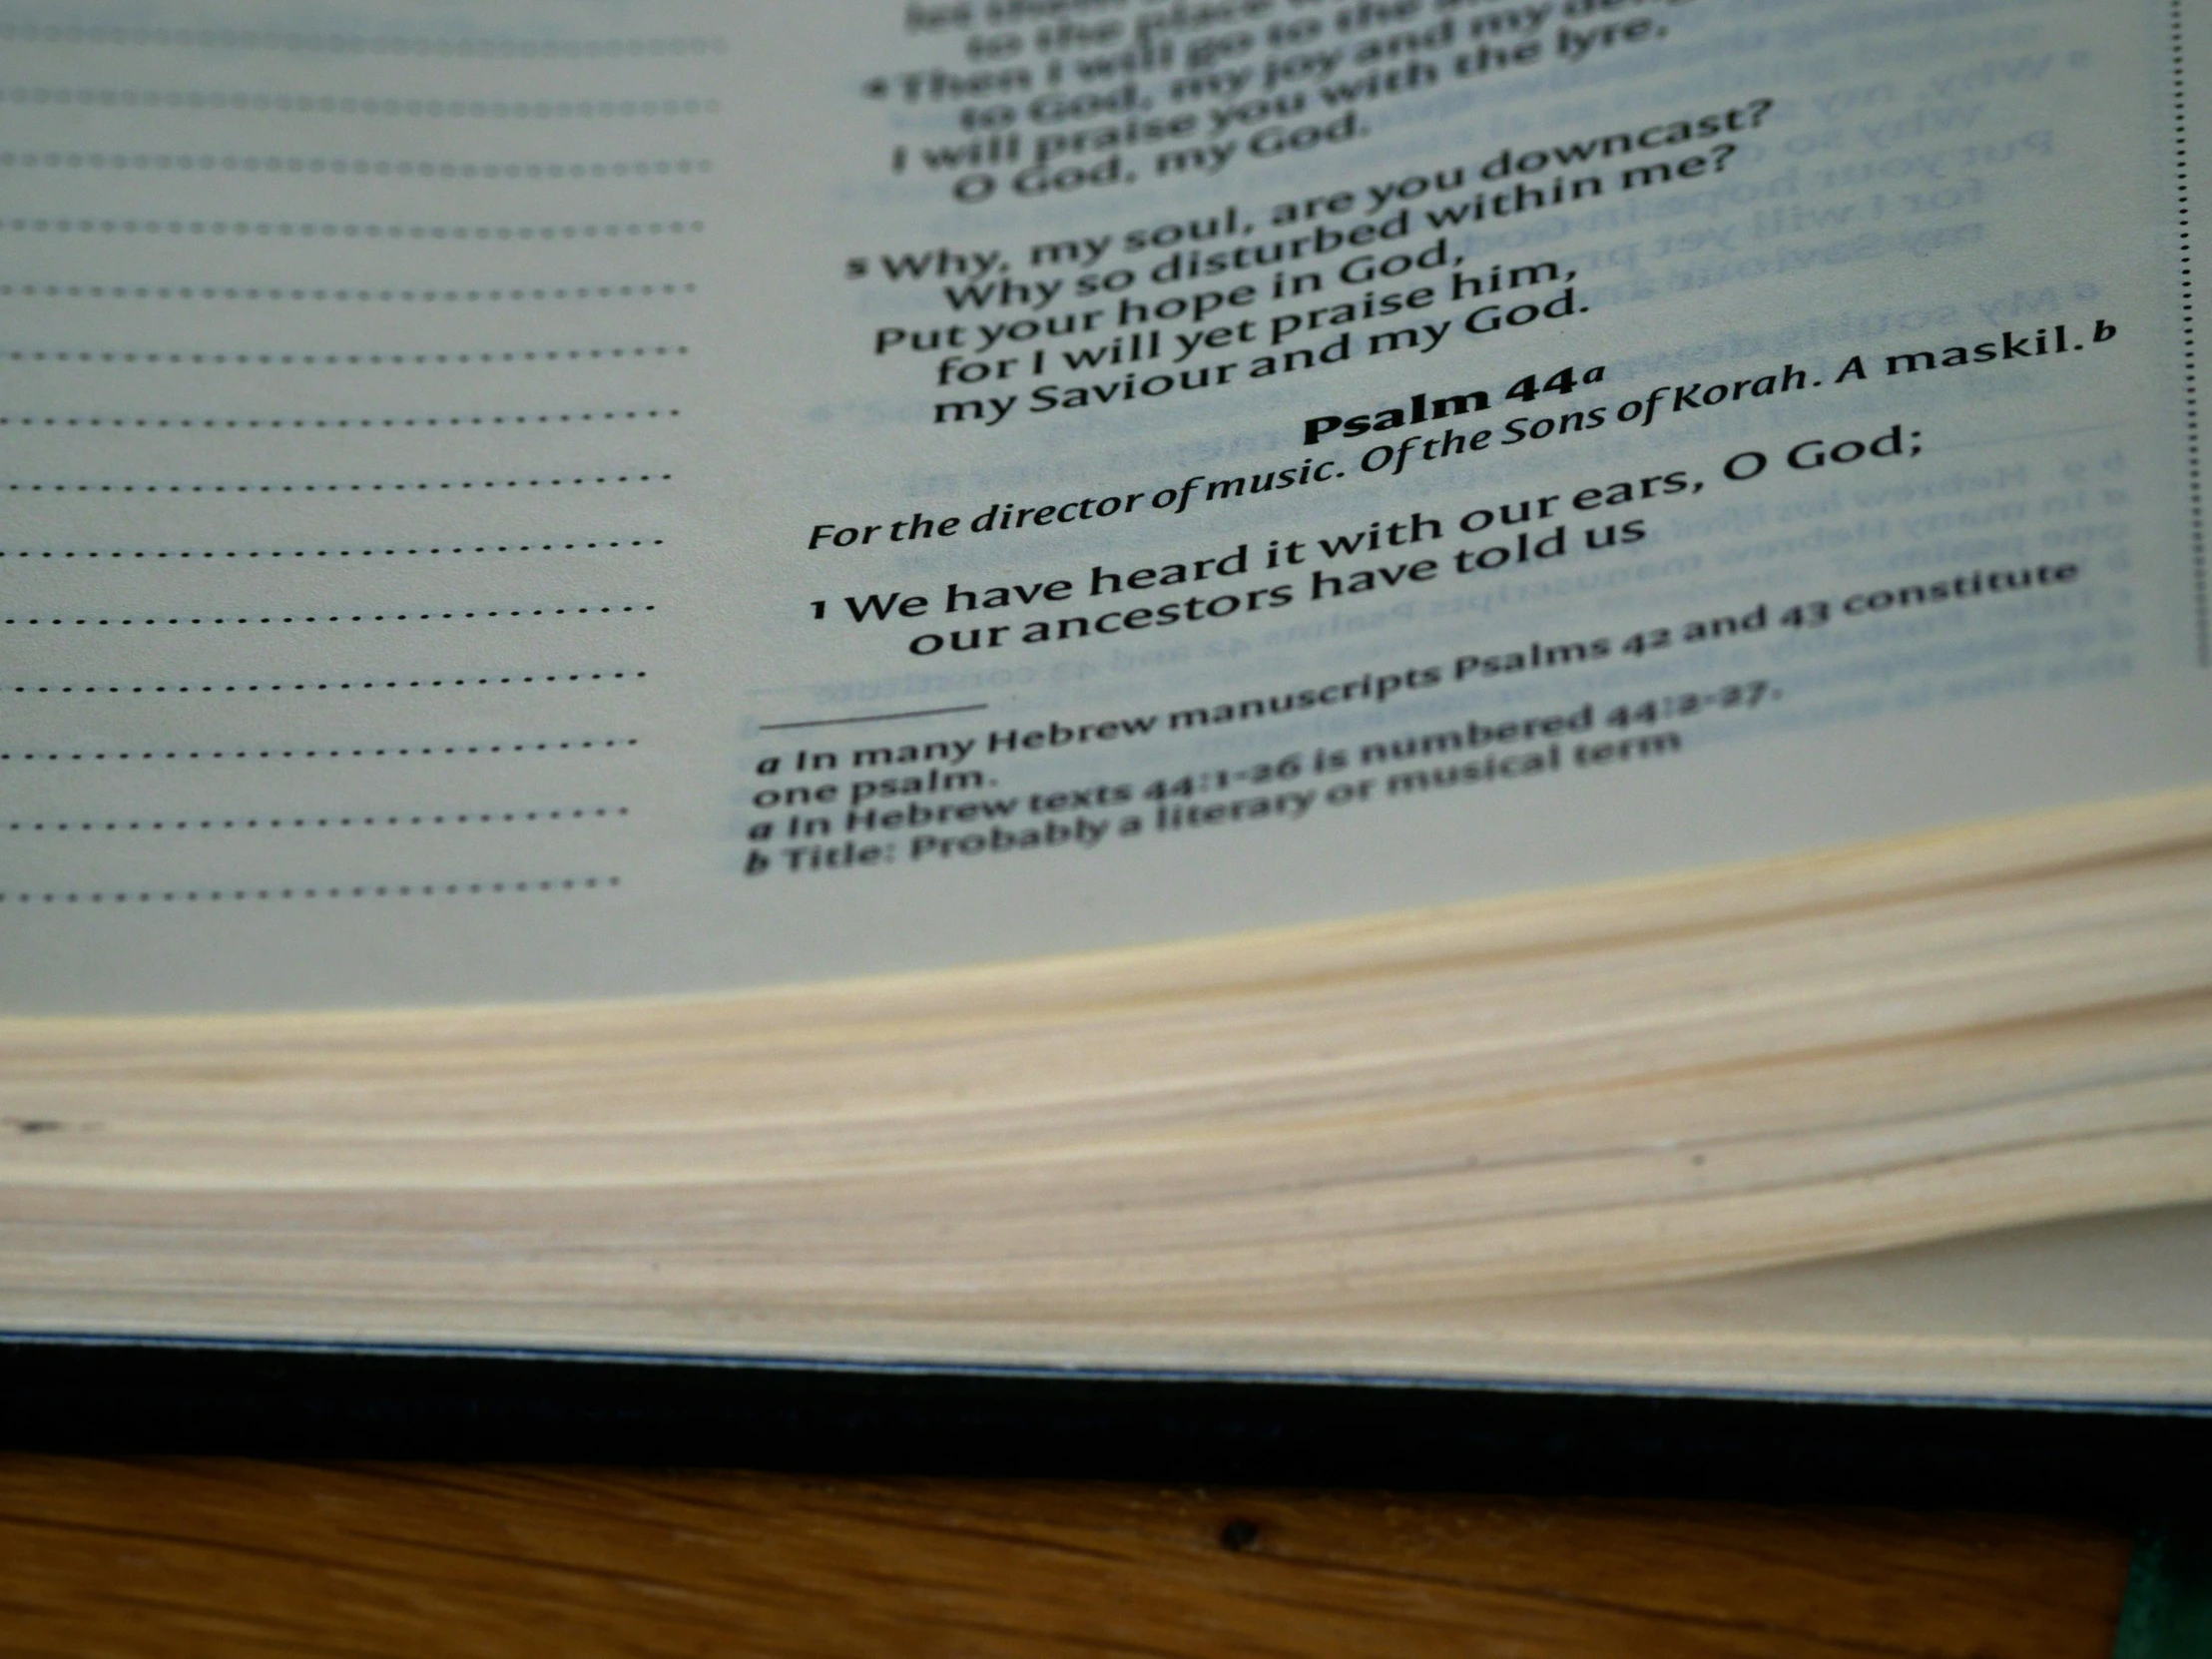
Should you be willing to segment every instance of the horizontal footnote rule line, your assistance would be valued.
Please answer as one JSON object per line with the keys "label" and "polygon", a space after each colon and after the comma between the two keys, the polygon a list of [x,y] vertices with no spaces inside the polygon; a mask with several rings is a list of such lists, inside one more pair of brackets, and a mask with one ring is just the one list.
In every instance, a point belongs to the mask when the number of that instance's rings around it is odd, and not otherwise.
{"label": "horizontal footnote rule line", "polygon": [[761,732],[911,719],[928,716],[982,711],[989,707],[984,703],[860,716],[830,718],[762,724],[758,728]]}

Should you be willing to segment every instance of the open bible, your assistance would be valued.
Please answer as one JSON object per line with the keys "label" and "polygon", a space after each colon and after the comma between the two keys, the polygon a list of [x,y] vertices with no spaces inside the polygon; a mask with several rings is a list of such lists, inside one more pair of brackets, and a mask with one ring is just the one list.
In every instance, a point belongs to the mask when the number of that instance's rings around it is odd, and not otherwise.
{"label": "open bible", "polygon": [[2192,233],[2208,16],[2178,0],[841,0],[837,5],[8,3],[0,36],[0,1326],[6,1333],[2110,1401],[2208,1401],[2212,1389],[2212,704]]}

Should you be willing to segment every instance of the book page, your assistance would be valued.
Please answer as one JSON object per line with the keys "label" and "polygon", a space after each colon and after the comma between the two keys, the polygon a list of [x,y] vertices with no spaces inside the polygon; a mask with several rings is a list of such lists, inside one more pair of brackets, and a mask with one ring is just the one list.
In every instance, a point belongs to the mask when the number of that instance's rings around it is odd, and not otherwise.
{"label": "book page", "polygon": [[1695,867],[2204,780],[2212,768],[2187,217],[2193,35],[2179,3],[1967,0],[877,0],[738,8],[665,1],[309,7],[209,2],[0,10],[0,997],[15,1011],[110,1012],[508,1000],[703,990],[1150,941]]}

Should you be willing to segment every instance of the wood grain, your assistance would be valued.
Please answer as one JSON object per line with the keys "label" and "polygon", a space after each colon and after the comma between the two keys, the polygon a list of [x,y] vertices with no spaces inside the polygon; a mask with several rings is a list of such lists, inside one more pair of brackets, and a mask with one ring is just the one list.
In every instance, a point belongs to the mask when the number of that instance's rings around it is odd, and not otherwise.
{"label": "wood grain", "polygon": [[2105,1659],[2128,1563],[2124,1537],[2088,1524],[2029,1517],[1687,1503],[1186,1489],[1052,1482],[830,1479],[769,1474],[414,1464],[280,1464],[231,1459],[108,1460],[17,1455],[0,1461],[0,1648],[12,1655],[103,1659],[150,1655],[1435,1655],[1789,1659]]}

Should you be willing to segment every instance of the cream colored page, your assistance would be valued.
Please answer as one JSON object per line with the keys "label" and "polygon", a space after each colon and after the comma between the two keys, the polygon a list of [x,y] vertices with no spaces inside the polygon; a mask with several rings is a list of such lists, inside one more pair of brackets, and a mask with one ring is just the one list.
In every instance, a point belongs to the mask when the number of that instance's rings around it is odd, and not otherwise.
{"label": "cream colored page", "polygon": [[11,7],[0,18],[0,990],[16,1009],[94,1011],[481,1000],[703,989],[1157,939],[1719,862],[2204,778],[2205,641],[2183,250],[2182,6],[1355,0],[688,6]]}

